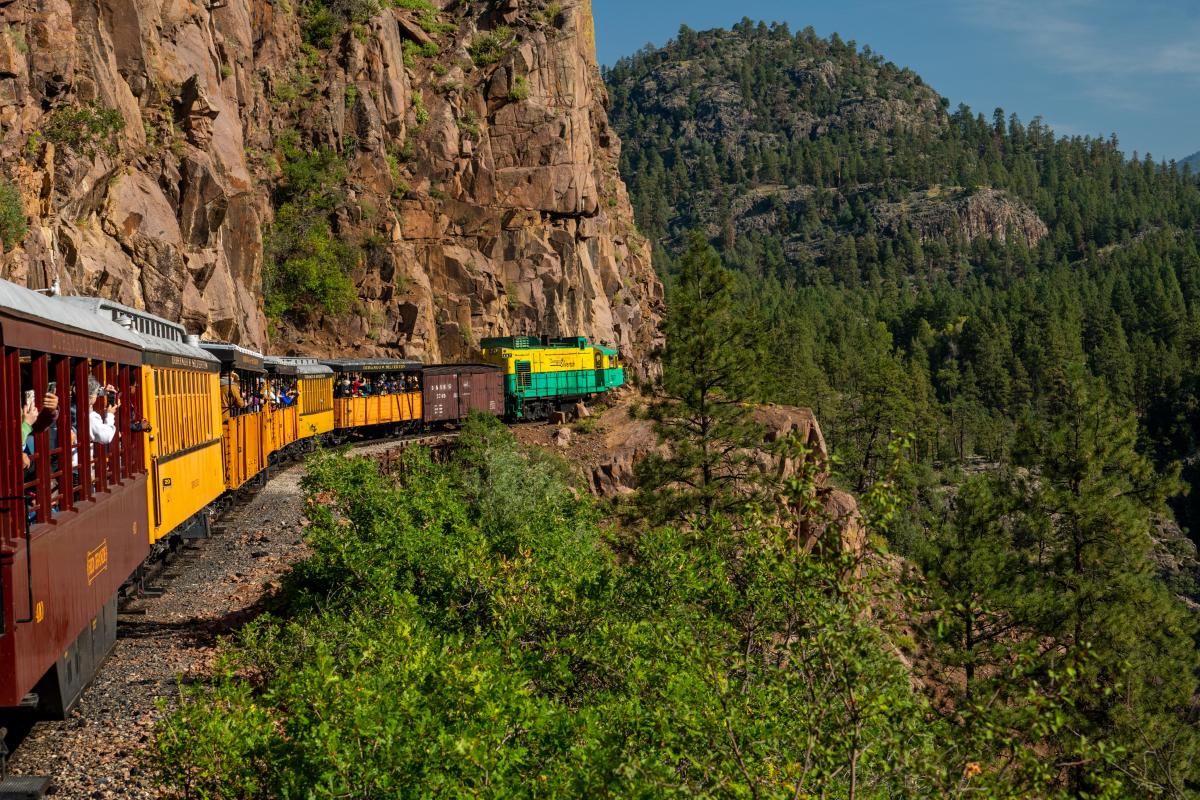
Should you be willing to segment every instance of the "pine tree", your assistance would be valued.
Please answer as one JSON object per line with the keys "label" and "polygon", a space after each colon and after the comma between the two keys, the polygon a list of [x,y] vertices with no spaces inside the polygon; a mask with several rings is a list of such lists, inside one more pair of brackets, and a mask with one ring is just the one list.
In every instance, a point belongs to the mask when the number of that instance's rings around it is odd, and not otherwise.
{"label": "pine tree", "polygon": [[762,354],[761,329],[736,302],[733,273],[723,267],[715,250],[698,234],[693,233],[668,296],[668,313],[665,325],[666,345],[662,354],[663,376],[650,412],[656,432],[670,452],[646,458],[638,464],[639,509],[652,520],[684,519],[693,521],[736,512],[751,495],[751,459],[745,448],[762,443],[762,431],[752,420],[750,402],[758,399]]}
{"label": "pine tree", "polygon": [[[1131,793],[1181,794],[1184,780],[1200,778],[1200,740],[1194,727],[1199,659],[1195,647],[1196,623],[1156,578],[1151,558],[1153,521],[1165,511],[1165,500],[1179,490],[1177,465],[1162,475],[1136,449],[1136,421],[1115,411],[1103,386],[1077,369],[1071,370],[1063,390],[1050,406],[1048,423],[1023,425],[1015,454],[1030,471],[1024,482],[1022,504],[1032,533],[1025,547],[1038,572],[1027,598],[1032,611],[1032,634],[1043,642],[1047,671],[1086,653],[1096,669],[1091,687],[1076,698],[1071,728],[1078,736],[1124,748]],[[1068,740],[1062,760],[1073,792],[1091,790],[1087,761],[1073,757]]]}

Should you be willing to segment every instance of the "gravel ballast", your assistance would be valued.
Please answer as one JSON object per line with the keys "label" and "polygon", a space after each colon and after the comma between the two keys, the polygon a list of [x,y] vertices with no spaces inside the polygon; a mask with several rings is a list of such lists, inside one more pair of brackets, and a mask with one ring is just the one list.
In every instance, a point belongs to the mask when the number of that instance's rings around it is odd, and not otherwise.
{"label": "gravel ballast", "polygon": [[259,492],[226,514],[217,524],[224,530],[183,553],[155,582],[167,590],[162,596],[140,598],[123,604],[115,648],[66,721],[37,723],[17,749],[10,763],[10,773],[50,775],[55,798],[155,798],[160,795],[139,766],[138,752],[149,744],[155,724],[164,712],[157,709],[159,698],[167,698],[168,709],[178,696],[178,683],[206,676],[220,638],[231,635],[256,614],[265,589],[306,553],[302,540],[303,496],[299,483],[305,469],[300,463],[279,470]]}

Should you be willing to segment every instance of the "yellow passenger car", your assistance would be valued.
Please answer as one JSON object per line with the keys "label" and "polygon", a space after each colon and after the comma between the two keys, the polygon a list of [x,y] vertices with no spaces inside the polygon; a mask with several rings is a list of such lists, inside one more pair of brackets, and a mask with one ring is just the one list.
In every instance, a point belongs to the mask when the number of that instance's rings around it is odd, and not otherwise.
{"label": "yellow passenger car", "polygon": [[[295,407],[298,420],[298,428],[296,439],[301,440],[325,434],[334,429],[333,370],[314,358],[300,357],[273,357],[267,359],[268,370],[274,377],[275,384],[273,388],[285,407]],[[295,395],[288,394],[294,387]]]}
{"label": "yellow passenger car", "polygon": [[421,362],[401,359],[342,359],[321,362],[333,369],[334,407],[334,426],[338,430],[385,425],[408,427],[419,427],[422,421],[422,395],[420,381]]}
{"label": "yellow passenger car", "polygon": [[144,437],[143,456],[150,479],[147,483],[151,516],[148,533],[151,544],[172,535],[202,535],[207,526],[206,507],[224,492],[226,484],[222,464],[222,424],[218,391],[220,362],[200,347],[194,337],[186,337],[184,327],[138,309],[102,299],[69,297],[61,300],[85,307],[100,316],[120,323],[142,342],[144,352],[139,398],[120,398],[129,405],[134,430]]}
{"label": "yellow passenger car", "polygon": [[219,392],[223,433],[223,470],[226,488],[232,491],[241,488],[266,468],[272,450],[275,433],[268,416],[267,403],[268,384],[263,356],[259,353],[228,343],[204,342],[201,347],[220,361]]}

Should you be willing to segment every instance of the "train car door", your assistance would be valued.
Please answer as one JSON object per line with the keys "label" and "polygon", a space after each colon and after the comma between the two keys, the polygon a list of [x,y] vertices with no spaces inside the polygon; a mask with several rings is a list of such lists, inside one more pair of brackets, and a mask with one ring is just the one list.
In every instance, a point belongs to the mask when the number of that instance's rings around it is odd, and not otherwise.
{"label": "train car door", "polygon": [[468,417],[472,409],[472,374],[467,367],[457,374],[458,382],[458,418],[463,419]]}

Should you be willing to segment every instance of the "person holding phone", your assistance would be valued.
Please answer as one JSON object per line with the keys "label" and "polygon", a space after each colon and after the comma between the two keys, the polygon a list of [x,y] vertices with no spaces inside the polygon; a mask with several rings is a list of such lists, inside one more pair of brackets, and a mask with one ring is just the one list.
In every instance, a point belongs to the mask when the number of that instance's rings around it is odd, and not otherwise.
{"label": "person holding phone", "polygon": [[50,428],[56,420],[58,415],[58,397],[53,391],[47,392],[42,399],[42,408],[38,410],[35,399],[35,394],[33,390],[26,390],[24,397],[25,401],[22,416],[22,456],[23,466],[26,470],[30,465],[33,452],[31,437],[35,434]]}
{"label": "person holding phone", "polygon": [[[93,377],[89,377],[90,430],[92,442],[106,446],[113,441],[117,433],[115,414],[121,403],[119,395],[112,385],[103,386]],[[103,394],[105,403],[101,404],[100,399]]]}

